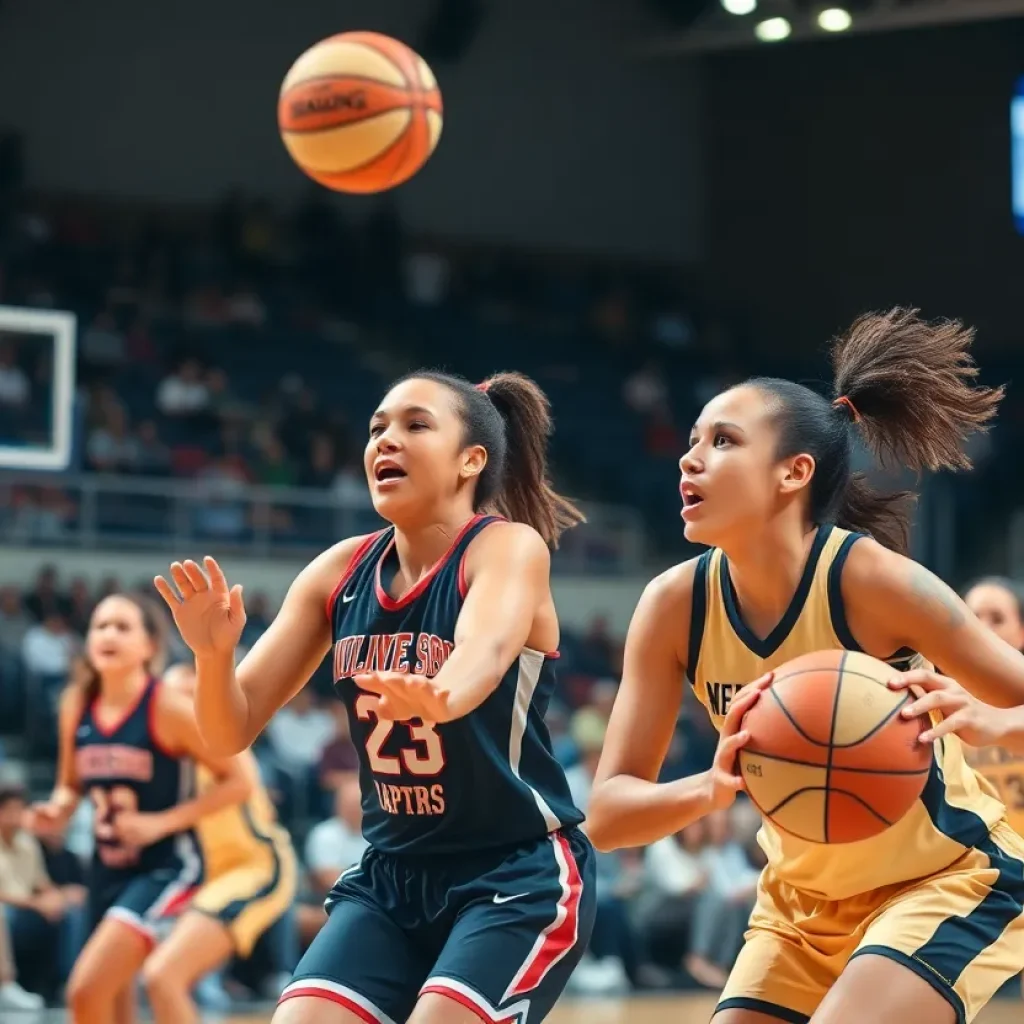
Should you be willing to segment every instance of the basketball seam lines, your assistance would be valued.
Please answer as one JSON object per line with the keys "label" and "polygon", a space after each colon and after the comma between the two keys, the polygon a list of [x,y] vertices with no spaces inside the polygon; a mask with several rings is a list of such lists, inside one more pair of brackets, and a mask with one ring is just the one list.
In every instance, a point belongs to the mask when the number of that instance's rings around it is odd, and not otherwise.
{"label": "basketball seam lines", "polygon": [[[926,774],[930,773],[930,768],[908,770],[836,766],[833,765],[833,771],[842,773],[895,776],[913,776]],[[783,763],[821,769],[827,766],[816,762],[802,760],[764,752],[747,745],[743,749],[743,755],[748,756],[754,756]]]}
{"label": "basketball seam lines", "polygon": [[[392,106],[387,106],[363,117],[346,120],[335,123],[304,127],[285,127],[280,130],[288,136],[324,133],[357,125],[364,125],[380,117],[399,111],[407,111],[412,115],[416,108],[407,102],[397,102]],[[403,135],[409,130],[407,125]]]}
{"label": "basketball seam lines", "polygon": [[843,680],[843,669],[849,654],[844,651],[841,657],[837,675],[830,727],[829,741],[825,771],[825,789],[823,805],[823,836],[827,843],[829,839],[829,811],[830,783],[834,753],[834,744],[837,719]]}
{"label": "basketball seam lines", "polygon": [[[775,807],[765,812],[767,816],[774,816],[787,804],[798,796],[823,790],[824,787],[803,787],[790,794]],[[837,789],[836,792],[848,797],[859,803],[874,816],[888,826],[894,824],[876,811],[873,807],[857,794],[843,789]],[[786,832],[785,826],[778,826]]]}
{"label": "basketball seam lines", "polygon": [[[394,151],[397,146],[404,142],[409,143],[406,138],[409,134],[414,115],[414,110],[408,107],[395,109],[409,110],[410,116],[409,123],[403,131],[386,149],[359,165],[344,171],[322,170],[318,168],[309,168],[313,173],[328,176],[337,176],[341,177],[357,173],[382,160]],[[374,115],[375,119],[395,111],[391,110],[383,113]],[[367,118],[357,123],[364,124],[374,118]],[[338,127],[345,127],[345,125],[339,125]],[[334,130],[332,129],[320,129],[324,130]]]}
{"label": "basketball seam lines", "polygon": [[[912,698],[908,695],[898,704],[873,728],[863,736],[849,743],[837,745],[838,749],[846,749],[854,747],[867,740],[885,726],[902,708]],[[790,713],[776,692],[773,685],[767,691],[774,699],[785,716],[793,726],[796,731],[809,743],[818,747],[829,747],[828,743],[817,740],[806,733]],[[848,673],[852,675],[857,675],[874,680],[870,676],[866,676],[861,673]]]}

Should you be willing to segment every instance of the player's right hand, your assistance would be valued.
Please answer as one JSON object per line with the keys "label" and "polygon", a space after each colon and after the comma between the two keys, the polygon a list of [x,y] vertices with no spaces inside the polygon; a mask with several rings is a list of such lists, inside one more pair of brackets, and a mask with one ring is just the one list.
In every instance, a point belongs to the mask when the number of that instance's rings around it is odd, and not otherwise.
{"label": "player's right hand", "polygon": [[205,557],[203,569],[195,561],[175,562],[170,567],[171,583],[161,576],[154,577],[154,585],[169,607],[182,638],[196,656],[232,653],[239,642],[246,621],[241,584],[229,588],[222,570],[213,558]]}
{"label": "player's right hand", "polygon": [[709,772],[710,800],[713,809],[725,809],[733,804],[737,793],[745,789],[745,783],[737,767],[737,756],[739,751],[750,739],[750,733],[742,728],[742,719],[773,680],[773,672],[769,673],[744,686],[731,703],[723,723],[712,766]]}

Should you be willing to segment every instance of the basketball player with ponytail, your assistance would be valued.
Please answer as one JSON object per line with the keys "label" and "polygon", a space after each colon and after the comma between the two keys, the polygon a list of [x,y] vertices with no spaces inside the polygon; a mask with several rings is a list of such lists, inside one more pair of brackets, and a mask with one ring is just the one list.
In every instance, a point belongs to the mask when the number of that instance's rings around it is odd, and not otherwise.
{"label": "basketball player with ponytail", "polygon": [[[60,701],[57,782],[49,802],[33,807],[29,822],[37,833],[62,832],[83,795],[93,803],[95,849],[88,879],[91,935],[73,969],[66,994],[74,1024],[127,1024],[135,1018],[133,980],[156,943],[158,923],[182,909],[201,880],[203,865],[191,829],[202,817],[246,800],[251,785],[235,759],[212,755],[201,742],[188,699],[161,686],[167,617],[157,602],[133,595],[113,594],[99,603],[91,615],[82,659]],[[215,782],[197,799],[191,785],[196,761],[206,767]]]}
{"label": "basketball player with ponytail", "polygon": [[343,875],[327,898],[328,920],[302,960],[274,1016],[275,1024],[478,1024],[482,1021],[542,1021],[555,1002],[587,944],[595,913],[594,858],[542,720],[552,692],[559,631],[549,581],[551,546],[583,517],[547,481],[546,448],[551,424],[547,400],[531,380],[505,372],[478,386],[442,372],[414,372],[393,385],[370,420],[364,465],[375,509],[391,525],[376,533],[343,541],[314,560],[294,581],[278,616],[236,669],[235,651],[245,620],[240,586],[230,588],[215,561],[176,563],[156,582],[197,662],[196,714],[203,737],[218,754],[234,754],[251,745],[274,713],[302,687],[329,651],[337,695],[346,705],[360,762],[364,832],[371,846],[359,867]]}
{"label": "basketball player with ponytail", "polygon": [[[623,678],[588,811],[588,832],[601,850],[651,843],[715,809],[729,807],[744,784],[735,769],[737,752],[747,740],[742,717],[770,684],[772,670],[798,656],[825,649],[862,651],[894,664],[893,688],[918,687],[904,714],[943,713],[921,736],[934,746],[934,764],[919,804],[897,826],[861,842],[820,846],[783,833],[766,820],[759,837],[767,858],[747,938],[714,1015],[714,1024],[845,1024],[966,1023],[1024,963],[1024,841],[1009,827],[1004,806],[966,764],[961,742],[1024,749],[1024,656],[989,632],[945,584],[907,557],[910,494],[878,494],[850,467],[858,434],[883,460],[915,470],[967,469],[964,438],[991,422],[1003,392],[977,386],[969,351],[972,332],[953,322],[926,323],[913,311],[897,309],[860,318],[834,346],[832,399],[791,381],[756,377],[717,396],[701,412],[680,465],[685,535],[711,549],[650,583],[629,627]],[[713,764],[707,773],[663,785],[656,782],[683,695],[685,675],[721,733]]]}

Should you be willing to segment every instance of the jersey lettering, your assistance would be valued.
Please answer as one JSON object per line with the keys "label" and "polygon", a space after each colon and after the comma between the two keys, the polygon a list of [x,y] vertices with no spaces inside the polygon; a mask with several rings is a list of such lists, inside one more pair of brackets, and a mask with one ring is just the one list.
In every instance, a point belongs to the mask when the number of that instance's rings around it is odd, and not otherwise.
{"label": "jersey lettering", "polygon": [[434,677],[450,657],[454,644],[430,633],[407,633],[356,635],[341,638],[335,642],[333,656],[333,675],[336,682],[362,672],[399,671]]}
{"label": "jersey lettering", "polygon": [[133,866],[139,860],[141,849],[122,843],[117,834],[117,816],[122,813],[135,813],[138,808],[137,794],[130,787],[121,785],[106,789],[100,786],[90,786],[89,796],[94,808],[95,820],[94,831],[98,856],[105,866],[117,869]]}
{"label": "jersey lettering", "polygon": [[[376,712],[380,698],[373,694],[360,694],[355,703],[356,714],[362,721],[376,721],[366,741],[367,754],[372,771],[376,774],[399,776],[405,773],[416,776],[438,776],[445,766],[446,760],[441,737],[432,723],[413,720],[401,723],[378,718]],[[394,756],[383,753],[383,749],[397,726],[407,730],[415,746],[401,747]]]}
{"label": "jersey lettering", "polygon": [[75,754],[76,772],[78,776],[92,779],[115,778],[125,778],[141,783],[151,782],[153,775],[153,755],[151,751],[128,746],[111,744],[80,747]]}
{"label": "jersey lettering", "polygon": [[706,703],[715,717],[724,717],[727,713],[733,699],[737,693],[746,684],[736,683],[705,682],[705,690],[707,699]]}

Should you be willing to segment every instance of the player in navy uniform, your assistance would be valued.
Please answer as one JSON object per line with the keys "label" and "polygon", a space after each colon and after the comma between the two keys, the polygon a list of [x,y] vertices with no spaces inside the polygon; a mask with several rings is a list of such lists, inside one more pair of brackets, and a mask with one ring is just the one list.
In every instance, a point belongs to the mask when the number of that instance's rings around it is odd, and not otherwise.
{"label": "player in navy uniform", "polygon": [[376,510],[393,525],[379,533],[342,542],[319,557],[296,579],[276,620],[235,671],[233,653],[245,620],[239,586],[230,589],[214,560],[172,565],[173,586],[161,578],[156,583],[198,659],[197,717],[206,741],[224,754],[249,746],[277,709],[299,689],[332,649],[336,691],[346,705],[360,759],[365,834],[372,845],[360,865],[341,877],[327,899],[329,919],[302,960],[274,1018],[276,1024],[478,1024],[482,1020],[536,1024],[549,1012],[587,945],[595,913],[594,858],[542,720],[554,683],[553,660],[559,637],[549,578],[549,545],[583,517],[546,481],[547,400],[532,381],[515,374],[499,374],[478,388],[449,375],[422,371],[395,384],[372,418],[364,464]]}
{"label": "player in navy uniform", "polygon": [[[201,859],[189,829],[204,815],[245,798],[250,785],[233,759],[211,756],[201,742],[188,699],[161,687],[155,675],[163,661],[163,612],[157,605],[133,596],[113,595],[100,602],[91,617],[83,663],[63,696],[60,707],[58,780],[49,802],[32,808],[31,823],[37,832],[62,831],[83,795],[93,802],[95,849],[89,877],[89,908],[92,933],[72,972],[67,994],[73,1017],[78,1024],[124,1024],[134,1017],[131,983],[153,945],[155,921],[181,907],[202,877]],[[207,766],[220,781],[200,799],[189,799],[194,758]]]}

